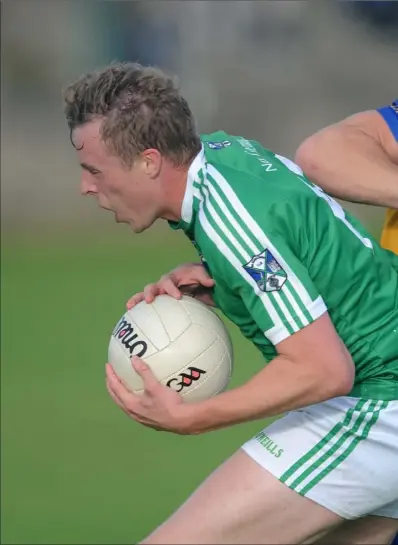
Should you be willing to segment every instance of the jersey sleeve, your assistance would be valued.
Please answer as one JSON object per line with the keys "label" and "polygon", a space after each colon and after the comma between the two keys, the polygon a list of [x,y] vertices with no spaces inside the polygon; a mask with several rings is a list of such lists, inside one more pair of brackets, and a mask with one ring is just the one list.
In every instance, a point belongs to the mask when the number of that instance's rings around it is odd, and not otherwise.
{"label": "jersey sleeve", "polygon": [[[250,206],[244,205],[228,184],[223,183],[222,177],[218,177],[218,184],[211,185],[199,214],[199,221],[212,249],[208,259],[220,280],[239,297],[257,325],[271,343],[275,345],[307,326],[328,310],[310,277],[309,272],[282,235],[277,236],[276,231],[270,233],[254,219],[250,212]],[[213,180],[217,175],[213,171]],[[220,197],[224,191],[224,199]]]}
{"label": "jersey sleeve", "polygon": [[381,116],[382,116],[389,127],[394,137],[398,142],[398,98],[390,105],[382,107],[377,110]]}

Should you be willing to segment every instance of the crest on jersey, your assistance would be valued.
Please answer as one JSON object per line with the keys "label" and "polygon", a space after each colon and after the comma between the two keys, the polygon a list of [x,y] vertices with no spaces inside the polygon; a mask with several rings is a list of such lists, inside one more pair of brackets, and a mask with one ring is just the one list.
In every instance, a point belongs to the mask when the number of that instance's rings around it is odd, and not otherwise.
{"label": "crest on jersey", "polygon": [[245,270],[254,280],[261,291],[266,292],[272,292],[281,290],[287,279],[287,273],[267,248],[264,251],[252,257],[250,261],[243,266]]}
{"label": "crest on jersey", "polygon": [[231,146],[232,142],[227,140],[223,141],[217,142],[206,142],[207,146],[211,149],[216,150],[218,150]]}

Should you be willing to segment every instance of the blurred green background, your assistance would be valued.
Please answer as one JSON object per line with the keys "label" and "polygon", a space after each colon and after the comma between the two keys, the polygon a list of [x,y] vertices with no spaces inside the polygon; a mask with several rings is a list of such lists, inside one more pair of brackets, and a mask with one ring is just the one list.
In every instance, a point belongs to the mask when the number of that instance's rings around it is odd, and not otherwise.
{"label": "blurred green background", "polygon": [[[397,83],[396,67],[397,19],[384,2],[362,2],[160,1],[142,2],[100,1],[6,0],[1,3],[1,228],[1,543],[8,544],[119,544],[137,542],[168,516],[207,475],[263,425],[258,423],[195,437],[181,437],[152,431],[130,421],[109,399],[103,383],[109,337],[130,295],[178,264],[196,257],[188,240],[160,225],[137,237],[97,208],[96,203],[79,196],[79,170],[62,113],[62,88],[74,77],[116,59],[155,64],[175,72],[195,113],[201,133],[221,129],[260,140],[267,147],[291,158],[302,139],[312,132],[358,110],[379,107],[395,98]],[[261,357],[229,324],[235,346],[236,364],[232,386],[242,382],[262,367]],[[346,204],[378,237],[385,210]]]}
{"label": "blurred green background", "polygon": [[[162,232],[161,244],[157,232],[133,238],[127,230],[119,229],[116,236],[102,235],[92,239],[82,236],[78,238],[43,236],[32,245],[29,238],[17,237],[8,239],[2,246],[2,370],[1,378],[2,409],[2,543],[115,543],[134,543],[148,533],[178,506],[201,480],[248,437],[262,426],[258,423],[202,436],[182,437],[153,431],[130,421],[110,400],[104,386],[104,367],[111,330],[123,312],[127,297],[180,261],[196,258],[183,236]],[[238,363],[233,382],[238,383],[258,369],[261,361],[256,351],[232,329]]]}

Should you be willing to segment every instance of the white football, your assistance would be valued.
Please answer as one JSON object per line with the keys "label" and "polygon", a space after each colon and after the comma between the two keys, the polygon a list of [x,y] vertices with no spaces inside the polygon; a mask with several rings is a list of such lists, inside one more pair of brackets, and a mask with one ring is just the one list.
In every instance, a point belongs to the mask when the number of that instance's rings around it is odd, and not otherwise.
{"label": "white football", "polygon": [[208,307],[190,296],[183,296],[179,301],[167,295],[160,295],[150,305],[143,301],[124,314],[112,332],[108,353],[108,360],[129,389],[138,394],[143,393],[143,382],[132,366],[131,357],[135,355],[140,357],[148,364],[159,381],[182,395],[186,401],[191,402],[203,400],[215,395],[225,389],[231,378],[233,366],[233,348],[229,334],[222,320]]}

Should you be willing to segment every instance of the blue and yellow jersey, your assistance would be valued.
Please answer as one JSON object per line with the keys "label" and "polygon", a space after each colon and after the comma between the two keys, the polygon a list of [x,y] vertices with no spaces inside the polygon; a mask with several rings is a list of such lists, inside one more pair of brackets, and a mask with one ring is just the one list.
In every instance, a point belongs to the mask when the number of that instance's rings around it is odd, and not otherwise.
{"label": "blue and yellow jersey", "polygon": [[[398,210],[388,209],[386,214],[386,218],[382,234],[381,241],[382,246],[392,251],[398,255]],[[386,122],[398,143],[398,98],[391,105],[380,108],[378,111],[382,116]]]}

